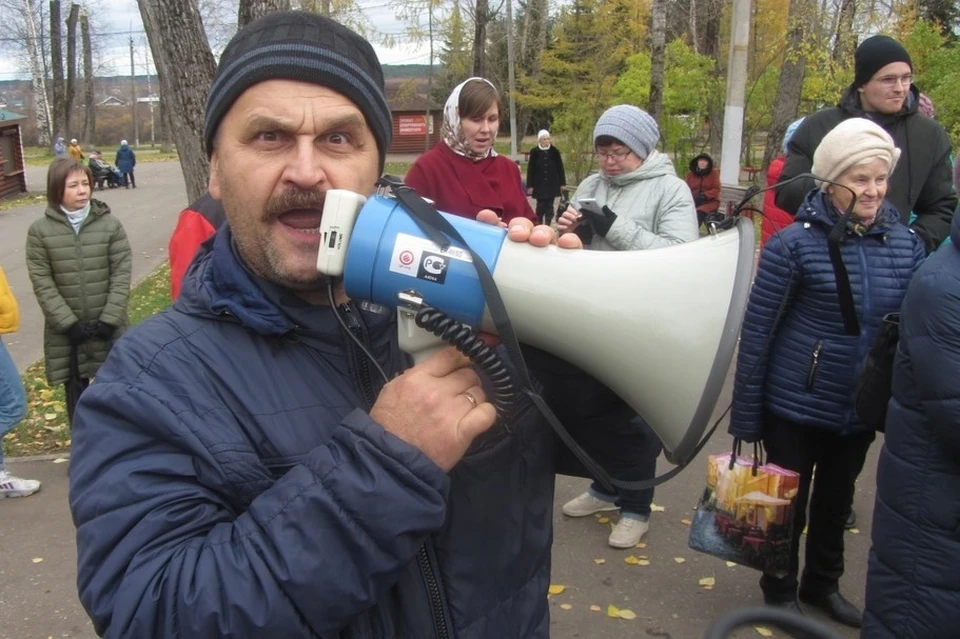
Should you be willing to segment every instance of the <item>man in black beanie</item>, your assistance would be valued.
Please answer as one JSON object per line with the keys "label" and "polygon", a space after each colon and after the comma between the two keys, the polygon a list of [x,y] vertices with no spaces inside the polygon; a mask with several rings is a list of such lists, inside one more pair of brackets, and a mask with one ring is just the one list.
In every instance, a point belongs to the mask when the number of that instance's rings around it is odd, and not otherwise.
{"label": "man in black beanie", "polygon": [[[209,93],[204,137],[211,167],[209,194],[221,202],[227,221],[193,258],[174,308],[144,322],[118,342],[80,404],[74,426],[70,503],[77,530],[79,594],[99,636],[117,638],[228,637],[487,638],[549,636],[548,602],[553,486],[553,435],[530,406],[519,405],[508,423],[495,426],[496,412],[469,360],[450,347],[412,367],[398,347],[395,316],[382,307],[348,300],[339,280],[329,282],[316,271],[320,217],[330,188],[371,195],[393,134],[381,67],[369,42],[327,18],[301,11],[270,14],[240,31],[225,49]],[[556,238],[551,230],[519,218],[510,229],[512,238],[542,246]],[[578,246],[573,235],[562,245]]]}
{"label": "man in black beanie", "polygon": [[[897,208],[906,224],[914,213],[916,218],[911,227],[922,239],[929,253],[935,250],[948,235],[957,200],[951,174],[951,145],[949,137],[937,122],[918,113],[920,91],[913,83],[911,58],[905,48],[892,37],[878,35],[865,39],[855,51],[855,78],[836,107],[829,107],[807,117],[790,140],[780,183],[810,171],[814,152],[825,135],[843,120],[854,117],[867,118],[882,126],[891,136],[903,155],[894,173],[890,176],[886,200]],[[813,179],[803,179],[781,186],[776,195],[776,205],[794,215],[803,204],[806,197],[815,187]]]}

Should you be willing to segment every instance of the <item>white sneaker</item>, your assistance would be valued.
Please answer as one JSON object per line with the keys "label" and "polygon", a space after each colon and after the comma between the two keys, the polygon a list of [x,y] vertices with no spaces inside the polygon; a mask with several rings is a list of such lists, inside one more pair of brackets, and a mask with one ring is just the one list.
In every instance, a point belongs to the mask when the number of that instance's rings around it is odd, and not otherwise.
{"label": "white sneaker", "polygon": [[41,485],[40,481],[19,478],[12,475],[7,470],[0,470],[0,499],[12,497],[23,497],[28,496],[38,491]]}
{"label": "white sneaker", "polygon": [[649,521],[632,518],[621,517],[611,533],[608,540],[608,544],[612,547],[622,549],[635,547],[640,541],[649,528]]}
{"label": "white sneaker", "polygon": [[586,492],[562,505],[562,513],[571,517],[581,517],[590,515],[599,512],[612,511],[619,510],[615,503],[594,497],[590,492]]}

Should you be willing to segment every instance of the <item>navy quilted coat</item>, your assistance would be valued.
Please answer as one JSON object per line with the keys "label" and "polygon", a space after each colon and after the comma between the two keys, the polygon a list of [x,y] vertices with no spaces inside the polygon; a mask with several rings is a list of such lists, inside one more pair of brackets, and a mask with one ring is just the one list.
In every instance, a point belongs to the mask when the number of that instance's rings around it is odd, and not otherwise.
{"label": "navy quilted coat", "polygon": [[[884,314],[898,311],[910,279],[925,256],[924,247],[916,235],[899,221],[899,213],[885,201],[875,222],[862,236],[848,231],[841,245],[842,259],[847,270],[861,334],[850,336],[844,330],[833,267],[829,257],[827,236],[840,217],[823,192],[812,191],[795,217],[796,221],[769,240],[762,252],[743,325],[735,381],[730,433],[751,442],[763,437],[763,418],[765,410],[798,424],[829,429],[842,435],[868,429],[857,419],[853,407],[853,385],[860,366],[873,341]],[[782,303],[782,317],[776,319]]]}
{"label": "navy quilted coat", "polygon": [[960,633],[960,249],[960,216],[954,217],[951,235],[954,242],[931,256],[913,279],[903,304],[899,349],[894,368],[893,389],[886,426],[886,434],[877,472],[877,485],[862,637],[908,639],[957,637]]}
{"label": "navy quilted coat", "polygon": [[[418,450],[390,434],[367,414],[379,384],[326,307],[310,306],[247,273],[234,254],[226,226],[198,252],[175,307],[139,325],[118,342],[79,404],[73,434],[70,504],[77,529],[79,595],[99,634],[113,638],[431,638],[486,639],[547,637],[554,456],[551,431],[528,411],[515,421],[511,433],[499,427],[481,437],[448,475]],[[348,324],[391,375],[405,368],[393,317],[350,302],[344,306]]]}

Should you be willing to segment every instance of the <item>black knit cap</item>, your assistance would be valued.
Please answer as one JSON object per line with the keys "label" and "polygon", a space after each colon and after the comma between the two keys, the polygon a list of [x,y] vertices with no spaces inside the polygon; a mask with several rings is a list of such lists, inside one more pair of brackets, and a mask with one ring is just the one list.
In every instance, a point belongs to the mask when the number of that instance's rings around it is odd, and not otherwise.
{"label": "black knit cap", "polygon": [[877,35],[866,39],[858,47],[855,52],[855,74],[854,85],[859,88],[870,81],[874,74],[886,65],[896,62],[904,62],[912,68],[912,62],[908,52],[899,42],[889,36]]}
{"label": "black knit cap", "polygon": [[204,141],[208,157],[212,154],[214,137],[220,122],[235,101],[246,89],[260,82],[273,79],[287,79],[325,86],[346,96],[360,109],[372,131],[379,150],[381,170],[392,138],[392,123],[390,110],[385,97],[382,67],[371,45],[360,36],[337,22],[320,15],[300,11],[273,12],[249,24],[232,38],[222,55],[208,94],[204,127]]}

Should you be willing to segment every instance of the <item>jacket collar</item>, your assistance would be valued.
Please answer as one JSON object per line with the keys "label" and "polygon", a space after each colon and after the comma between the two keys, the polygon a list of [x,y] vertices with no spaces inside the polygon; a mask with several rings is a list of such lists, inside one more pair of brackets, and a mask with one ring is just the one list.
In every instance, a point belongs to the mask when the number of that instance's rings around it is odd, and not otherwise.
{"label": "jacket collar", "polygon": [[[810,191],[795,217],[795,221],[821,225],[831,229],[840,220],[841,215],[831,203],[826,193],[818,189]],[[873,225],[862,234],[866,236],[886,232],[900,217],[896,209],[888,201],[884,200]]]}
{"label": "jacket collar", "polygon": [[919,103],[919,91],[915,85],[911,85],[903,106],[899,112],[892,114],[885,114],[864,111],[860,99],[860,95],[855,86],[850,85],[843,94],[838,105],[841,110],[853,117],[861,117],[872,121],[885,128],[903,118],[917,114]]}
{"label": "jacket collar", "polygon": [[[87,218],[97,218],[111,213],[109,206],[105,203],[96,199],[90,199],[90,211]],[[50,218],[58,222],[69,225],[66,215],[63,211],[58,208],[52,208],[48,205],[44,212],[45,216]]]}

